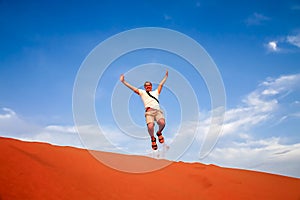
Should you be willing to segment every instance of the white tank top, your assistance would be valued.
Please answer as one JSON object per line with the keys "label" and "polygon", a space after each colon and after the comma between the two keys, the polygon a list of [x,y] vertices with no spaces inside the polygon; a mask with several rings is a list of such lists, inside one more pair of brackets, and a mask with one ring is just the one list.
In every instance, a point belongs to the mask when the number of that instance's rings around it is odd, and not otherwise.
{"label": "white tank top", "polygon": [[[139,89],[139,93],[142,100],[144,104],[144,106],[145,108],[150,107],[154,109],[160,109],[159,103],[153,98],[149,96],[145,90],[141,89]],[[157,89],[153,91],[150,91],[150,94],[156,98],[157,100],[159,95],[158,92],[158,90]]]}

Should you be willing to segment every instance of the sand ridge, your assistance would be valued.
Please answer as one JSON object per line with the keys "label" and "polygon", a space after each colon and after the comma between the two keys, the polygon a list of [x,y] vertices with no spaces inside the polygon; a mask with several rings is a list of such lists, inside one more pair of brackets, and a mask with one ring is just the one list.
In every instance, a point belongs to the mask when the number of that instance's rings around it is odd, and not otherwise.
{"label": "sand ridge", "polygon": [[[198,163],[173,162],[162,169],[146,173],[128,173],[119,171],[111,168],[103,164],[93,157],[87,150],[70,147],[66,147],[56,146],[44,143],[32,142],[27,142],[6,138],[0,138],[0,200],[13,199],[122,199],[169,199],[173,200],[182,199],[212,200],[217,199],[265,199],[291,199],[300,200],[300,179],[252,171],[226,168]],[[125,165],[132,166],[132,163],[149,162],[152,166],[157,162],[170,162],[138,156],[124,155],[111,153],[99,152],[104,155],[113,162],[121,162]]]}

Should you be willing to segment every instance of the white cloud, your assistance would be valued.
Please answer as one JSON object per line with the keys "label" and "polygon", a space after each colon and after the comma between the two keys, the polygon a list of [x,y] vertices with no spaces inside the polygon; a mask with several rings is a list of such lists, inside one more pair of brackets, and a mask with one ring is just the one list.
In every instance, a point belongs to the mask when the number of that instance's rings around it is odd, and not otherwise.
{"label": "white cloud", "polygon": [[[277,115],[278,121],[288,120],[285,114],[279,115],[281,104],[280,99],[286,96],[287,93],[299,87],[300,79],[300,74],[284,75],[277,78],[268,78],[258,85],[256,89],[250,93],[242,100],[242,104],[226,111],[226,115],[222,130],[223,130],[219,141],[212,152],[206,157],[200,160],[201,162],[212,163],[222,166],[250,169],[286,175],[300,177],[299,166],[300,168],[300,143],[290,144],[283,144],[280,142],[287,138],[286,134],[281,137],[272,137],[256,136],[252,134],[253,130],[262,124],[267,122],[274,121],[274,116]],[[197,137],[197,141],[183,159],[191,160],[195,159],[195,152],[200,152],[206,136],[202,134],[207,132],[211,122],[208,113],[199,124],[199,134]],[[299,117],[299,111],[291,114],[288,117]],[[291,166],[285,169],[284,165]]]}
{"label": "white cloud", "polygon": [[264,45],[264,46],[267,50],[268,52],[273,53],[271,52],[277,53],[282,52],[280,53],[287,52],[287,49],[280,48],[279,45],[279,43],[281,47],[282,45],[285,41],[283,40],[286,40],[281,38],[277,40],[272,40],[265,44]]}
{"label": "white cloud", "polygon": [[2,109],[5,113],[4,114],[0,114],[0,119],[8,119],[13,118],[16,114],[14,111],[8,108],[2,108]]}
{"label": "white cloud", "polygon": [[164,14],[164,19],[167,20],[171,20],[172,18],[170,15],[166,14]]}
{"label": "white cloud", "polygon": [[9,108],[0,108],[2,111],[2,115],[0,112],[0,135],[5,137],[9,137],[22,138],[26,133],[30,134],[33,130],[34,132],[36,131],[40,128],[36,126],[27,122],[22,117],[18,116],[16,112]]}
{"label": "white cloud", "polygon": [[72,146],[76,147],[83,148],[83,146],[75,128],[73,126],[49,125],[51,126],[42,127],[39,131],[34,133],[33,135],[28,138],[27,139],[27,140],[43,142],[51,143],[51,144],[63,146]]}
{"label": "white cloud", "polygon": [[267,80],[261,83],[261,87],[264,87],[277,92],[278,93],[283,93],[284,91],[288,91],[293,89],[296,85],[296,88],[300,82],[300,74],[294,74],[292,75],[286,75],[280,76],[280,77],[275,79],[273,78],[267,78]]}
{"label": "white cloud", "polygon": [[296,11],[300,11],[300,5],[294,4],[296,5],[292,5],[291,8],[291,10]]}
{"label": "white cloud", "polygon": [[7,108],[2,108],[2,114],[0,114],[0,136],[14,138],[23,140],[28,141],[36,141],[45,142],[57,145],[70,146],[82,147],[80,140],[76,131],[73,126],[63,126],[53,125],[42,127],[44,126],[37,125],[30,122],[18,115],[14,110]]}
{"label": "white cloud", "polygon": [[289,43],[300,48],[300,33],[296,34],[298,35],[293,35],[287,36],[287,39],[286,39],[288,43]]}
{"label": "white cloud", "polygon": [[300,104],[300,101],[296,100],[297,101],[292,102],[297,105],[298,104]]}
{"label": "white cloud", "polygon": [[300,171],[298,170],[300,166],[300,143],[287,145],[280,144],[280,138],[267,138],[262,140],[249,140],[241,142],[235,142],[230,144],[230,147],[222,147],[224,148],[217,147],[210,155],[206,160],[206,162],[211,162],[223,166],[247,169],[267,172],[272,173],[285,175],[289,176],[300,177]]}
{"label": "white cloud", "polygon": [[300,48],[300,33],[295,34],[279,37],[277,37],[277,39],[269,41],[268,43],[264,44],[265,48],[269,51],[267,52],[274,52],[279,53],[277,52],[286,53],[293,52],[293,49],[290,47],[293,46],[299,48]]}
{"label": "white cloud", "polygon": [[254,13],[247,18],[246,21],[245,21],[248,26],[258,25],[262,25],[265,22],[270,20],[270,18],[262,14],[258,13],[254,12],[256,13]]}
{"label": "white cloud", "polygon": [[72,134],[76,133],[76,131],[74,127],[72,126],[62,126],[52,125],[48,125],[50,126],[46,126],[44,130],[46,131],[53,132],[59,132],[72,133]]}
{"label": "white cloud", "polygon": [[278,52],[279,50],[277,43],[277,41],[270,41],[267,45],[268,50],[271,52]]}
{"label": "white cloud", "polygon": [[273,89],[267,89],[263,91],[262,94],[265,95],[275,95],[279,93],[279,92]]}
{"label": "white cloud", "polygon": [[283,123],[282,122],[287,120],[291,118],[300,118],[300,112],[296,112],[294,113],[290,113],[280,118],[277,124]]}
{"label": "white cloud", "polygon": [[250,93],[242,100],[243,104],[235,108],[226,111],[226,116],[225,121],[223,127],[223,135],[236,133],[236,131],[244,131],[248,130],[272,117],[272,113],[276,111],[279,105],[277,98],[289,91],[293,86],[297,85],[300,81],[300,75],[291,75],[287,76],[282,76],[276,79],[272,79],[270,78],[259,85],[258,88]]}
{"label": "white cloud", "polygon": [[255,126],[256,126],[271,118],[274,112],[276,112],[279,106],[278,98],[279,99],[284,96],[300,84],[300,74],[296,74],[294,75],[285,75],[275,79],[269,78],[265,81],[260,84],[257,89],[253,91],[249,94],[242,100],[243,104],[236,108],[231,109],[226,112],[226,118],[224,124],[223,131],[223,135],[236,133],[238,131],[244,131],[249,130]]}

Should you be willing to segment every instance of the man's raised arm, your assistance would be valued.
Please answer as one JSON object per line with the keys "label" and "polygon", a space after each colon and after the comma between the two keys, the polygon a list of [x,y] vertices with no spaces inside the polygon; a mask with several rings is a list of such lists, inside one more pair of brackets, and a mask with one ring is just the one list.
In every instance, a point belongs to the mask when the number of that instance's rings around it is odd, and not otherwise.
{"label": "man's raised arm", "polygon": [[120,77],[120,81],[126,86],[132,90],[139,95],[139,91],[138,88],[135,87],[131,85],[127,82],[126,82],[123,73]]}
{"label": "man's raised arm", "polygon": [[164,77],[160,83],[159,83],[158,88],[158,92],[160,95],[163,86],[166,81],[168,77],[168,70],[166,70],[166,73]]}

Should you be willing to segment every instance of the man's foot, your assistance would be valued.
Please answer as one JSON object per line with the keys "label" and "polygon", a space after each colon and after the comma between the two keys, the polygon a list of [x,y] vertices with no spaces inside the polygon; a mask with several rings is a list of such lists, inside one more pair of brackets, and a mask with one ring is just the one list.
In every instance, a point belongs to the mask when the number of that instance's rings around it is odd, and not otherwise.
{"label": "man's foot", "polygon": [[159,142],[162,143],[164,143],[164,137],[162,136],[162,132],[158,132],[155,134],[157,134]]}
{"label": "man's foot", "polygon": [[156,143],[156,138],[155,137],[151,137],[152,147],[153,150],[157,150],[158,147]]}

